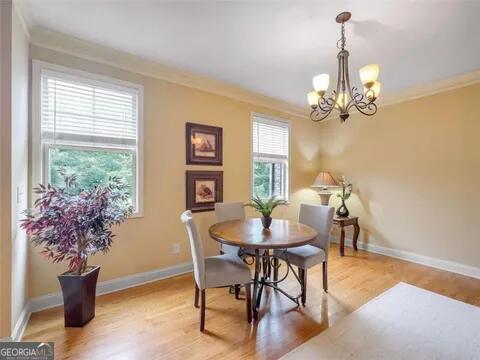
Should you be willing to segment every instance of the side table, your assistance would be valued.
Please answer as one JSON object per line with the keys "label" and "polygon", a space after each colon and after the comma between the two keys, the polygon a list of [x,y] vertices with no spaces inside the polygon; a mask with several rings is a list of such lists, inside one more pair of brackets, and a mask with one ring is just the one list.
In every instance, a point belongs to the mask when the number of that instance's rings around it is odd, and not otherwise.
{"label": "side table", "polygon": [[358,250],[357,246],[357,242],[360,230],[358,223],[358,217],[348,216],[350,217],[341,217],[335,216],[333,220],[333,224],[341,228],[340,246],[339,248],[340,256],[344,256],[345,229],[345,227],[349,226],[353,226],[354,228],[353,243],[353,247],[356,252]]}

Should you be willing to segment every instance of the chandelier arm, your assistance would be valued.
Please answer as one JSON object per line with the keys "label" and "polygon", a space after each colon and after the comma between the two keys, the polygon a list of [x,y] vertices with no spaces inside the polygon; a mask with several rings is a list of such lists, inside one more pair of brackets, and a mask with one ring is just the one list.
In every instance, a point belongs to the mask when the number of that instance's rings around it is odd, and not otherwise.
{"label": "chandelier arm", "polygon": [[355,93],[355,100],[352,101],[349,105],[349,109],[354,106],[359,112],[365,115],[370,116],[374,115],[377,111],[377,105],[371,100],[367,102],[365,100],[364,102],[365,96],[359,93]]}
{"label": "chandelier arm", "polygon": [[350,93],[351,97],[351,101],[350,101],[348,106],[347,109],[348,110],[356,104],[360,107],[363,108],[364,108],[368,105],[364,100],[364,95],[358,92],[356,87],[353,87],[351,92]]}
{"label": "chandelier arm", "polygon": [[[377,98],[377,97],[374,90],[371,88],[367,90],[364,95],[369,101],[369,103],[373,103]],[[369,96],[370,94],[370,98]]]}
{"label": "chandelier arm", "polygon": [[[334,100],[330,97],[326,99],[322,97],[320,102],[320,98],[317,105],[319,106],[310,113],[310,117],[312,121],[317,122],[322,120],[329,116],[332,111],[334,108]],[[335,92],[332,93],[335,95]]]}
{"label": "chandelier arm", "polygon": [[330,111],[322,115],[320,115],[320,113],[317,108],[310,113],[310,119],[315,122],[318,122],[324,120],[330,113]]}
{"label": "chandelier arm", "polygon": [[375,103],[371,102],[367,103],[363,103],[366,105],[364,107],[360,107],[357,103],[354,103],[355,108],[361,113],[368,116],[372,116],[372,115],[376,114],[377,110],[377,106]]}
{"label": "chandelier arm", "polygon": [[[349,110],[353,105],[360,112],[365,115],[369,116],[374,115],[377,111],[377,107],[373,100],[368,99],[366,96],[358,92],[356,92],[356,87],[353,87],[350,92],[353,96],[351,95],[352,100],[348,107]],[[366,98],[369,101],[365,101]]]}
{"label": "chandelier arm", "polygon": [[351,107],[355,105],[355,100],[352,98],[351,98],[346,106],[345,111],[347,113],[348,113]]}
{"label": "chandelier arm", "polygon": [[320,110],[318,111],[324,114],[325,113],[330,113],[333,109],[333,107],[331,106],[325,108],[323,107],[318,106],[320,107],[317,107],[317,110]]}
{"label": "chandelier arm", "polygon": [[368,105],[365,101],[357,101],[351,100],[348,106],[348,111],[354,107],[360,111],[366,109]]}
{"label": "chandelier arm", "polygon": [[323,112],[331,111],[334,108],[335,102],[334,98],[332,96],[336,96],[336,92],[334,91],[333,90],[332,94],[333,95],[325,99],[323,96],[321,99],[323,101],[319,102],[321,101],[318,102],[318,106],[322,111]]}

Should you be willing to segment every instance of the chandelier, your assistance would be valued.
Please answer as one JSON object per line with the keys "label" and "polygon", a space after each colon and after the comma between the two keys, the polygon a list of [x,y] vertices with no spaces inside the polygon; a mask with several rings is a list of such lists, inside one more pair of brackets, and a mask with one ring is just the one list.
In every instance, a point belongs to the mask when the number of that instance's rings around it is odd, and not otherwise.
{"label": "chandelier", "polygon": [[313,78],[313,86],[315,90],[308,93],[307,98],[309,104],[312,109],[310,116],[311,120],[317,122],[326,118],[335,108],[340,114],[341,123],[349,117],[349,111],[354,107],[361,113],[369,116],[374,115],[377,111],[377,107],[375,101],[378,97],[381,88],[381,84],[378,80],[379,70],[379,64],[371,64],[364,66],[360,69],[360,78],[364,88],[362,93],[355,87],[351,87],[348,65],[348,59],[349,53],[345,48],[346,44],[345,31],[345,24],[351,17],[351,12],[342,12],[336,18],[336,22],[341,24],[341,37],[337,42],[337,48],[340,50],[337,56],[338,62],[338,73],[336,90],[332,91],[331,97],[324,97],[328,88],[330,79],[328,74],[322,74],[318,75]]}

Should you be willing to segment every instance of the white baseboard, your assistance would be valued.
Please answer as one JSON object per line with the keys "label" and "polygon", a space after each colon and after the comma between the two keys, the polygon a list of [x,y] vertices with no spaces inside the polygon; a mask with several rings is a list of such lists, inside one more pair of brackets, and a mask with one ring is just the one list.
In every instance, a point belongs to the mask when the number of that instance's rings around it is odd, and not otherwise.
{"label": "white baseboard", "polygon": [[[394,249],[368,243],[360,242],[356,243],[358,248],[369,252],[376,253],[408,261],[459,274],[475,278],[480,279],[480,268],[467,265],[451,261],[426,256],[402,250]],[[353,240],[345,238],[345,246],[353,247]],[[333,243],[339,243],[339,238],[333,235],[331,239]]]}
{"label": "white baseboard", "polygon": [[[136,286],[186,273],[191,272],[193,268],[191,262],[189,262],[166,268],[159,269],[147,272],[140,273],[111,280],[98,283],[97,286],[96,295],[102,295]],[[61,292],[49,294],[30,299],[28,306],[30,312],[34,312],[62,305],[63,304],[63,300]]]}

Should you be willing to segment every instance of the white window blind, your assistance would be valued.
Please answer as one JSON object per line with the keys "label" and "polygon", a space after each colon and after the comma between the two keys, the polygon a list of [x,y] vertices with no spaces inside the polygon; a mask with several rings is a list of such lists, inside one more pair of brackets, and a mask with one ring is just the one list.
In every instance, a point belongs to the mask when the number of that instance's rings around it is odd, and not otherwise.
{"label": "white window blind", "polygon": [[258,158],[273,159],[281,159],[288,160],[289,150],[289,127],[288,123],[260,117],[258,116],[254,116],[253,121],[253,131],[252,135],[253,145],[253,156]]}
{"label": "white window blind", "polygon": [[137,143],[138,101],[138,93],[136,89],[116,85],[44,69],[41,74],[41,123],[42,139],[53,142],[60,142],[106,146],[127,146],[135,147]]}
{"label": "white window blind", "polygon": [[283,199],[288,200],[289,194],[289,126],[288,122],[274,120],[270,118],[259,115],[254,115],[252,119],[252,197],[269,198],[273,196]]}

